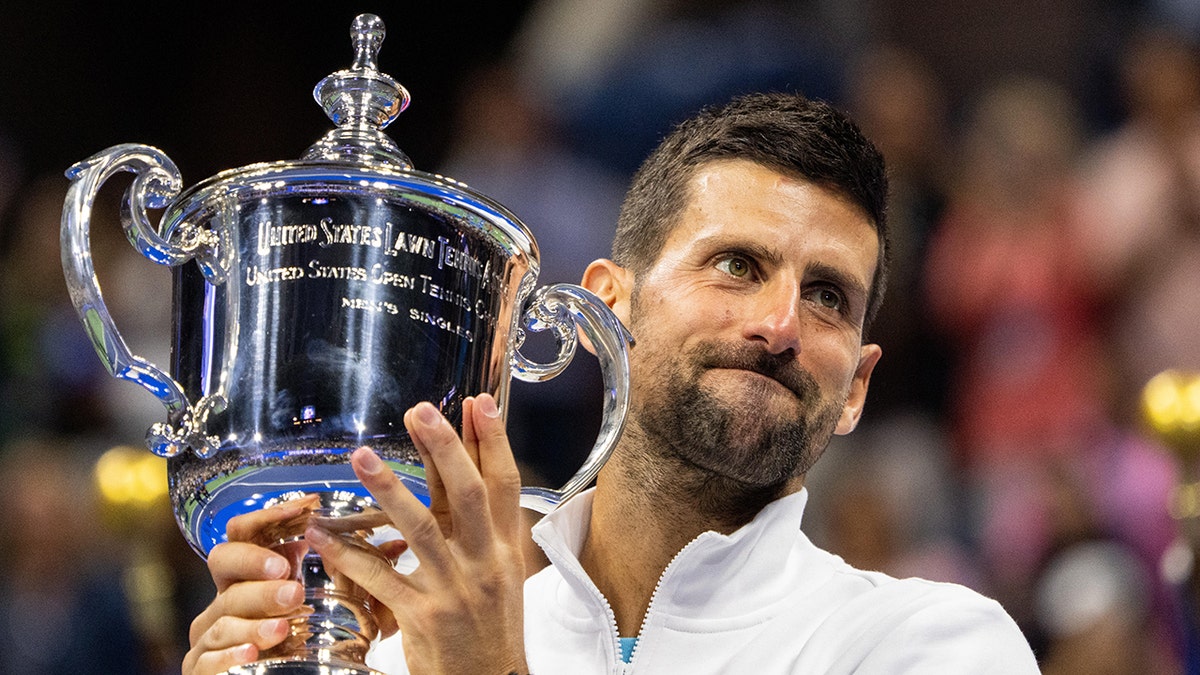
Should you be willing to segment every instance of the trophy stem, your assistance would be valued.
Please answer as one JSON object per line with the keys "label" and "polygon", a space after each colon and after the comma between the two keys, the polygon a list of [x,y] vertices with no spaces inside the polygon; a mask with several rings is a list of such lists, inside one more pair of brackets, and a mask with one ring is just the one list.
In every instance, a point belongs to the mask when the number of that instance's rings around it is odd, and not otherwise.
{"label": "trophy stem", "polygon": [[290,560],[294,579],[302,583],[305,590],[305,607],[290,620],[290,634],[282,643],[262,652],[260,661],[230,669],[226,675],[383,675],[365,665],[365,658],[379,629],[366,591],[342,574],[328,570],[319,554],[308,547],[302,534],[308,523],[314,520],[326,525],[340,521],[349,527],[332,527],[345,542],[386,560],[382,551],[367,542],[363,530],[345,531],[359,525],[364,514],[373,521],[380,512],[367,500],[342,493],[316,493],[321,506],[284,525],[285,531],[275,530],[261,534],[274,539],[271,549]]}
{"label": "trophy stem", "polygon": [[267,657],[305,656],[317,659],[338,658],[358,663],[364,661],[372,639],[378,630],[365,595],[341,590],[339,581],[344,584],[344,579],[338,579],[327,573],[320,556],[309,550],[301,562],[302,580],[305,590],[305,606],[313,611],[291,619],[291,635],[279,646],[268,652]]}

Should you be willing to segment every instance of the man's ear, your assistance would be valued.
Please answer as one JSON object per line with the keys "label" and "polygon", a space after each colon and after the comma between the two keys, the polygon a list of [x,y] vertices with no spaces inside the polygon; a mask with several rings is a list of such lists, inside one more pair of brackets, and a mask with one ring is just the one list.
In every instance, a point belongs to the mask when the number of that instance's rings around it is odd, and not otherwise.
{"label": "man's ear", "polygon": [[[626,269],[607,259],[598,259],[589,264],[584,273],[580,285],[593,293],[611,309],[624,326],[628,328],[630,321],[630,299],[633,286],[633,275]],[[578,337],[580,344],[589,352],[595,355],[595,349],[581,331]]]}
{"label": "man's ear", "polygon": [[856,427],[863,412],[871,375],[882,353],[881,348],[875,344],[863,344],[860,350],[860,359],[853,378],[847,400],[836,428],[835,433],[841,435],[850,433]]}
{"label": "man's ear", "polygon": [[634,278],[632,273],[609,259],[598,259],[589,264],[582,277],[581,285],[596,295],[611,308],[624,325],[628,326],[630,321],[630,304]]}

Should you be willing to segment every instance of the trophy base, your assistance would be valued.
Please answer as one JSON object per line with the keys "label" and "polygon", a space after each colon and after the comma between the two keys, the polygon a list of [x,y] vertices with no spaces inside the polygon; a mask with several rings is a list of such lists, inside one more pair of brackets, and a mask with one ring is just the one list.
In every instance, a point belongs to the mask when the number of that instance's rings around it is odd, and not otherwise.
{"label": "trophy base", "polygon": [[324,662],[294,659],[271,659],[233,667],[221,675],[385,675],[385,674],[360,664],[340,660]]}

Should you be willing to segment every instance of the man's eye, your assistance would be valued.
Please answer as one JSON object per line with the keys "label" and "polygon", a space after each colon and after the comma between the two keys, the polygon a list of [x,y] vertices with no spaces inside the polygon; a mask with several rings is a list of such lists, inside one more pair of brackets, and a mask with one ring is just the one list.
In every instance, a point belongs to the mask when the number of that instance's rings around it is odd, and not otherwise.
{"label": "man's eye", "polygon": [[717,263],[717,268],[729,275],[740,278],[748,276],[752,273],[752,265],[747,259],[734,256],[723,259]]}
{"label": "man's eye", "polygon": [[816,303],[825,308],[841,311],[845,305],[842,297],[837,291],[827,288],[821,288],[813,290],[812,296]]}

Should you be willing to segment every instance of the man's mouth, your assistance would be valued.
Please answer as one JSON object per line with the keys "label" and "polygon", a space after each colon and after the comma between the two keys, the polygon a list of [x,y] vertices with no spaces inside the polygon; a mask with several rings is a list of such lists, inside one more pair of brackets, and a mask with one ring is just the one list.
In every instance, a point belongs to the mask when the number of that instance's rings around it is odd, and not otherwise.
{"label": "man's mouth", "polygon": [[775,377],[755,370],[742,368],[714,367],[708,370],[720,370],[744,374],[756,380],[766,380],[776,385],[794,395],[799,396],[793,389]]}
{"label": "man's mouth", "polygon": [[706,369],[743,371],[753,373],[774,381],[790,391],[801,400],[808,400],[816,390],[816,384],[808,374],[796,365],[794,355],[776,355],[761,351],[715,349],[707,346],[701,356],[700,365]]}

